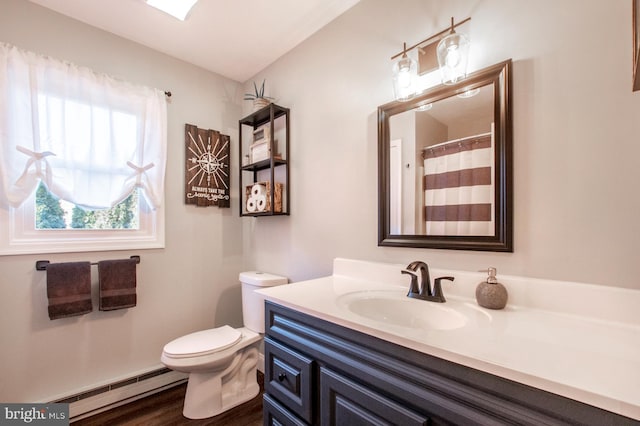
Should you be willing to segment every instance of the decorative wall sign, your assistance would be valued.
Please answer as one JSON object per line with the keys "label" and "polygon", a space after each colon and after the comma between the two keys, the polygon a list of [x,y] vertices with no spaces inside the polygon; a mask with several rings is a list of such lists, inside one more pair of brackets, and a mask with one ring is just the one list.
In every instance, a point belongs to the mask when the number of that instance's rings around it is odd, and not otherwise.
{"label": "decorative wall sign", "polygon": [[230,137],[215,130],[198,129],[195,125],[185,124],[185,203],[200,206],[207,206],[230,207],[230,179],[229,175],[230,153]]}

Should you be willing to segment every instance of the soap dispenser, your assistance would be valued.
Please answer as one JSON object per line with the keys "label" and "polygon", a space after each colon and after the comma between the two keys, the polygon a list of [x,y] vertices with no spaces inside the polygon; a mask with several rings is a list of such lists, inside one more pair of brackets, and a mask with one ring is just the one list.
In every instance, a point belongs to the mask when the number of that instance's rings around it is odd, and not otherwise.
{"label": "soap dispenser", "polygon": [[478,305],[490,309],[503,309],[506,305],[508,297],[508,293],[505,287],[497,281],[496,276],[497,269],[493,267],[490,267],[485,271],[489,273],[486,281],[479,283],[476,289],[476,298]]}

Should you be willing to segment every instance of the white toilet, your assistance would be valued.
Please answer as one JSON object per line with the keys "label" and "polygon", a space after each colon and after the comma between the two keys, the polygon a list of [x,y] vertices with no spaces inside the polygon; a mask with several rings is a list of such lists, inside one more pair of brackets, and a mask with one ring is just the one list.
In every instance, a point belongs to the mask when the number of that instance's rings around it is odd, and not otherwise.
{"label": "white toilet", "polygon": [[259,352],[258,348],[264,328],[264,298],[254,291],[260,288],[286,284],[288,278],[254,271],[240,273],[239,278],[242,285],[242,304],[244,327],[235,329],[227,325],[207,330],[192,333],[173,340],[164,346],[161,361],[164,365],[173,370],[189,373],[188,384],[184,402],[183,415],[191,419],[200,419],[214,416],[224,412],[255,397],[260,392],[256,377],[257,364]]}

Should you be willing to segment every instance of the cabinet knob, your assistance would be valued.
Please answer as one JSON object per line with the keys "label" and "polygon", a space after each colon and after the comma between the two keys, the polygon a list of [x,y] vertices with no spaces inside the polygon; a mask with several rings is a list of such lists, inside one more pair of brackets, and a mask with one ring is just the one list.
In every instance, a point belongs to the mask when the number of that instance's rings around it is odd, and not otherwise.
{"label": "cabinet knob", "polygon": [[285,380],[286,379],[286,375],[285,373],[282,373],[278,374],[278,380],[281,382]]}

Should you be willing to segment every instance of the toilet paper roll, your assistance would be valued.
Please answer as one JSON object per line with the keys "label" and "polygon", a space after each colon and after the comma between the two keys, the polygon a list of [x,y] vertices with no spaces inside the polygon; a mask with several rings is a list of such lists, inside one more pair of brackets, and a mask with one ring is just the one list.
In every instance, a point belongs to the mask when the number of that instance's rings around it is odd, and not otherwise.
{"label": "toilet paper roll", "polygon": [[246,207],[248,212],[256,212],[257,210],[257,200],[253,197],[249,197],[247,200]]}
{"label": "toilet paper roll", "polygon": [[266,196],[266,186],[261,184],[254,184],[252,187],[251,192],[251,196]]}
{"label": "toilet paper roll", "polygon": [[262,212],[266,210],[267,204],[267,200],[266,195],[259,195],[255,197],[257,207],[257,211]]}

